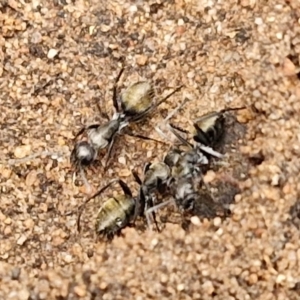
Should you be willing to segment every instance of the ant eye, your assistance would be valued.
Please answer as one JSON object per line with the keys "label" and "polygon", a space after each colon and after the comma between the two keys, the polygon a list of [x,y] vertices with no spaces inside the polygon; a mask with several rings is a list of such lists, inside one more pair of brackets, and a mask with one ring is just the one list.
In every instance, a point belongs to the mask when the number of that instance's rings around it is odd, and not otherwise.
{"label": "ant eye", "polygon": [[115,221],[117,226],[120,227],[121,227],[122,223],[123,223],[121,218],[116,218],[116,220]]}
{"label": "ant eye", "polygon": [[193,209],[194,204],[195,200],[194,198],[189,198],[191,199],[187,199],[183,202],[183,206],[182,204],[184,210],[189,210]]}

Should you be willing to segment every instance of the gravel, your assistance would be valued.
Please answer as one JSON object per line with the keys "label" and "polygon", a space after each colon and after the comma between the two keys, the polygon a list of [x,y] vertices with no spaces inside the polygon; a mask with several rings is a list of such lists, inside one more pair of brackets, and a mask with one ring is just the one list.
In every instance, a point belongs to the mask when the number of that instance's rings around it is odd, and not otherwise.
{"label": "gravel", "polygon": [[[300,27],[299,1],[268,1],[244,0],[238,1],[188,0],[152,1],[46,0],[23,1],[0,1],[0,86],[1,90],[0,133],[0,299],[229,299],[300,299],[300,244],[299,240],[300,216],[299,182],[300,160],[300,87],[299,83]],[[79,175],[73,184],[73,171],[68,160],[74,135],[82,125],[101,120],[96,108],[96,101],[110,116],[113,80],[124,62],[127,68],[120,84],[121,89],[140,79],[151,79],[155,85],[158,99],[183,83],[184,88],[159,108],[152,118],[134,128],[138,133],[159,139],[154,127],[185,98],[191,100],[171,121],[184,128],[191,129],[190,121],[208,112],[229,107],[247,106],[246,110],[234,113],[239,123],[229,126],[227,154],[222,166],[207,172],[206,180],[219,200],[230,208],[231,214],[227,218],[220,216],[210,219],[192,216],[188,231],[182,230],[180,222],[166,223],[161,233],[151,230],[139,231],[134,228],[127,228],[109,244],[96,240],[94,236],[95,212],[101,203],[90,203],[83,215],[83,230],[79,235],[76,230],[76,210],[86,196]],[[101,165],[85,171],[94,190],[113,178],[122,177],[136,193],[138,187],[131,175],[132,167],[141,173],[144,162],[161,159],[168,146],[124,136],[120,138],[108,171],[103,174]],[[176,209],[169,207],[170,214],[176,219]]]}

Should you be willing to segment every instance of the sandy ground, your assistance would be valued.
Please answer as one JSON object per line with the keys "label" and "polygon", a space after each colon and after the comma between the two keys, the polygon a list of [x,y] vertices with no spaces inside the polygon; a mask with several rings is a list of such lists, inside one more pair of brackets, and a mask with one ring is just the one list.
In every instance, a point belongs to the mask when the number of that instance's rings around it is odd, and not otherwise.
{"label": "sandy ground", "polygon": [[[300,112],[299,58],[300,50],[300,4],[296,1],[258,1],[254,0],[228,1],[199,0],[137,1],[5,0],[0,2],[0,85],[1,89],[0,200],[0,299],[220,299],[300,299],[300,252],[299,248],[300,208],[299,196]],[[159,98],[183,83],[184,88],[160,107],[153,118],[135,128],[137,132],[157,138],[154,126],[185,97],[191,100],[172,121],[190,129],[190,120],[210,111],[245,105],[248,109],[237,113],[239,135],[233,139],[221,171],[210,171],[205,179],[212,184],[218,172],[223,179],[213,188],[226,196],[226,181],[235,180],[240,193],[228,201],[232,214],[226,219],[219,217],[213,219],[193,218],[188,233],[178,224],[166,223],[161,233],[150,230],[139,232],[129,227],[111,243],[95,242],[94,231],[95,213],[101,203],[90,203],[83,216],[83,229],[80,235],[76,232],[76,214],[64,215],[78,207],[85,198],[85,189],[79,179],[73,184],[69,158],[74,135],[81,126],[101,119],[96,109],[96,101],[110,114],[113,81],[125,58],[126,66],[120,89],[139,79],[153,80]],[[86,171],[89,180],[95,189],[114,177],[120,177],[129,183],[135,193],[138,187],[129,172],[133,168],[140,172],[145,161],[159,160],[167,150],[165,145],[121,137],[107,173],[104,177],[101,165]]]}

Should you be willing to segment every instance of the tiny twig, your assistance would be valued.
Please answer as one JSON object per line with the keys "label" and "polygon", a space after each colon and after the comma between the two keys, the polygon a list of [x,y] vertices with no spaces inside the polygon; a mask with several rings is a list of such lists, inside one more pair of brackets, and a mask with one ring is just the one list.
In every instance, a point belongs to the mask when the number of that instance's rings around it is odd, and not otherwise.
{"label": "tiny twig", "polygon": [[65,155],[66,153],[55,152],[47,151],[43,151],[41,152],[32,154],[26,157],[18,159],[11,159],[4,161],[0,162],[2,163],[10,165],[14,165],[20,163],[25,163],[34,159],[41,156],[56,156],[60,157]]}

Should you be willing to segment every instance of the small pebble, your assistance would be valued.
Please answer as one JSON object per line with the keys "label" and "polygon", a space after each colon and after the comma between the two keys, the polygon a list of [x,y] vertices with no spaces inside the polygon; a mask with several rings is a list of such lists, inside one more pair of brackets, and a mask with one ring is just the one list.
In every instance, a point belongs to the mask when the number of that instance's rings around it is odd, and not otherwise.
{"label": "small pebble", "polygon": [[195,216],[192,216],[191,219],[191,223],[196,226],[200,226],[201,225],[201,221],[200,221],[199,217]]}
{"label": "small pebble", "polygon": [[136,57],[136,61],[138,65],[143,66],[147,63],[148,57],[145,55],[139,55]]}
{"label": "small pebble", "polygon": [[280,284],[284,282],[286,278],[286,276],[282,274],[279,274],[276,279],[276,283]]}
{"label": "small pebble", "polygon": [[22,245],[26,242],[27,238],[25,235],[22,235],[18,238],[17,243],[18,245]]}
{"label": "small pebble", "polygon": [[73,259],[72,255],[65,253],[62,255],[64,261],[67,263],[70,263],[74,260]]}
{"label": "small pebble", "polygon": [[21,273],[21,269],[18,267],[14,267],[12,270],[11,276],[12,280],[18,280]]}
{"label": "small pebble", "polygon": [[221,225],[222,221],[220,217],[216,217],[215,219],[214,217],[213,223],[215,227],[219,227]]}
{"label": "small pebble", "polygon": [[286,57],[283,62],[282,66],[282,70],[285,76],[292,76],[296,74],[297,73],[296,71],[296,67],[292,61],[288,58]]}
{"label": "small pebble", "polygon": [[121,164],[126,165],[126,158],[123,156],[122,156],[118,158],[118,162]]}
{"label": "small pebble", "polygon": [[19,159],[22,158],[23,158],[29,155],[31,151],[31,146],[29,145],[21,145],[23,146],[19,146],[15,148],[14,152],[14,156]]}
{"label": "small pebble", "polygon": [[40,32],[35,31],[32,35],[31,38],[31,43],[35,44],[39,44],[42,40],[42,36]]}
{"label": "small pebble", "polygon": [[202,286],[203,290],[209,295],[211,295],[214,291],[215,290],[212,282],[210,281],[205,281]]}
{"label": "small pebble", "polygon": [[36,183],[37,179],[37,172],[34,170],[33,170],[29,172],[26,177],[26,184],[28,187],[32,186]]}
{"label": "small pebble", "polygon": [[58,50],[56,49],[50,49],[48,52],[47,57],[50,59],[52,59],[56,57],[58,53]]}
{"label": "small pebble", "polygon": [[85,297],[86,295],[86,290],[85,286],[79,285],[81,286],[75,286],[74,288],[74,292],[80,297]]}

